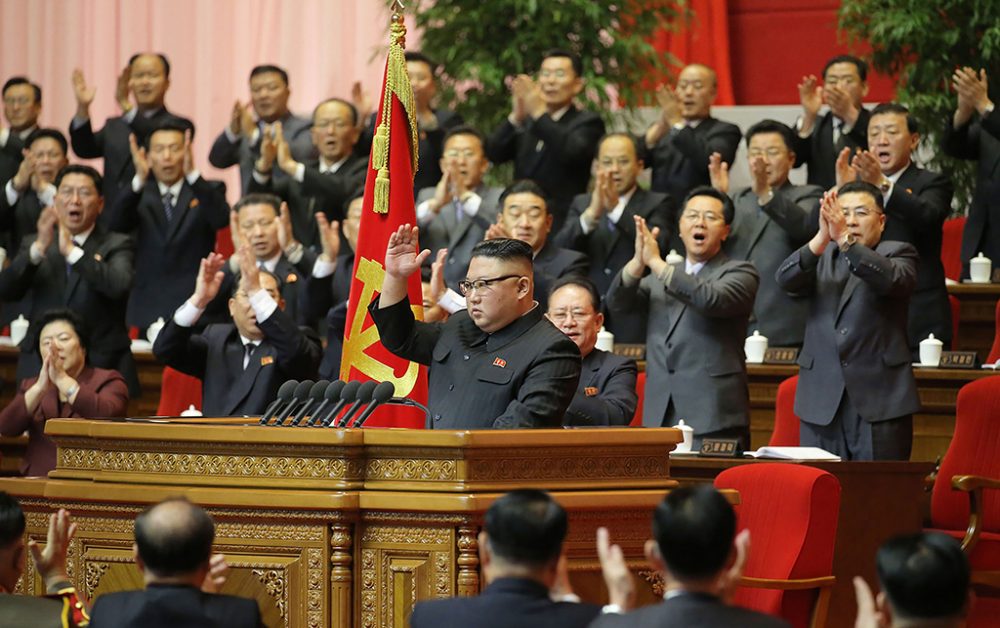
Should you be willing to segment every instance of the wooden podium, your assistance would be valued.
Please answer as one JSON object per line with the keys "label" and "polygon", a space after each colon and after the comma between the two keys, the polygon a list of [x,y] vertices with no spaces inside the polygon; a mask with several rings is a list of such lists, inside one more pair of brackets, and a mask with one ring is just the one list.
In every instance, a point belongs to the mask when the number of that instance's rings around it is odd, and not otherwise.
{"label": "wooden podium", "polygon": [[[414,603],[422,599],[477,594],[481,586],[477,539],[485,510],[503,492],[523,486],[549,489],[570,514],[570,528],[566,543],[573,586],[584,599],[601,600],[604,595],[594,541],[597,526],[608,526],[636,572],[647,571],[642,545],[651,536],[651,511],[675,482],[669,479],[669,452],[682,436],[674,429],[581,429],[496,431],[353,430],[261,427],[239,419],[155,421],[49,420],[45,431],[59,444],[57,468],[46,478],[0,479],[0,488],[18,497],[27,515],[27,536],[44,543],[49,513],[66,507],[80,525],[69,552],[70,577],[89,600],[108,592],[142,587],[141,576],[132,562],[133,518],[147,505],[179,494],[209,509],[217,524],[215,550],[225,554],[232,570],[224,592],[256,598],[269,626],[305,627],[404,626]],[[21,581],[22,592],[39,592],[44,587],[31,569]]]}

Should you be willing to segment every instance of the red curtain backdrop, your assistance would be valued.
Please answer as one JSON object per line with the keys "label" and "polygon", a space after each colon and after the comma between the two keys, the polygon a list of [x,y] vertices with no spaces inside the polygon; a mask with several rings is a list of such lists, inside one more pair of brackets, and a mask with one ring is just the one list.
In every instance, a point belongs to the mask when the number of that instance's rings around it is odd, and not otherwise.
{"label": "red curtain backdrop", "polygon": [[[733,86],[733,81],[730,63],[728,0],[692,0],[690,4],[693,14],[689,24],[681,30],[676,32],[662,31],[654,37],[653,43],[657,50],[667,50],[683,64],[700,63],[711,67],[716,71],[718,79],[718,93],[715,105],[735,105]],[[673,76],[663,76],[660,81],[673,80]]]}

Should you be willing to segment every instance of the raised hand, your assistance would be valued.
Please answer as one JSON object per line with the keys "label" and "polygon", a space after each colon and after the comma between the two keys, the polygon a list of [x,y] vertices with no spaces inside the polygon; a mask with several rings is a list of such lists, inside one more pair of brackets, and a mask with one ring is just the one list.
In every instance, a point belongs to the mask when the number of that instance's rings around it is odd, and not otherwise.
{"label": "raised hand", "polygon": [[841,240],[847,233],[847,228],[846,219],[837,201],[838,197],[835,190],[825,192],[821,204],[821,213],[826,223],[829,239],[839,244]]}
{"label": "raised hand", "polygon": [[657,89],[656,96],[658,104],[661,110],[661,120],[668,128],[675,124],[682,122],[681,107],[680,98],[675,88],[672,88],[666,85],[662,85]]}
{"label": "raised hand", "polygon": [[956,70],[952,77],[952,84],[958,95],[959,101],[959,107],[978,111],[981,115],[992,103],[988,94],[988,82],[985,70],[981,69],[978,74],[972,67],[964,67]]}
{"label": "raised hand", "polygon": [[512,81],[512,90],[515,96],[519,97],[523,108],[524,117],[530,116],[536,118],[544,114],[545,110],[544,100],[542,98],[541,89],[531,77],[525,74],[520,74]]}
{"label": "raised hand", "polygon": [[183,148],[184,152],[183,163],[183,170],[185,177],[194,171],[195,169],[192,147],[191,129],[186,129],[184,133],[184,144]]}
{"label": "raised hand", "polygon": [[138,145],[134,133],[129,133],[129,145],[133,163],[137,176],[144,182],[147,180],[150,169],[147,156],[146,149]]}
{"label": "raised hand", "polygon": [[839,153],[835,163],[836,187],[840,187],[848,182],[856,180],[857,172],[851,165],[851,151],[850,147],[845,147]]}
{"label": "raised hand", "polygon": [[751,188],[754,194],[760,198],[765,196],[771,188],[769,181],[768,163],[763,156],[758,155],[750,158],[750,164]]}
{"label": "raised hand", "polygon": [[282,251],[286,251],[294,247],[297,243],[294,236],[290,213],[286,202],[283,201],[280,206],[278,218],[278,237],[279,245]]}
{"label": "raised hand", "polygon": [[277,150],[279,141],[276,136],[274,125],[266,125],[262,133],[260,148],[260,156],[255,165],[255,169],[262,174],[270,174],[273,168],[274,161],[277,157]]}
{"label": "raised hand", "polygon": [[11,181],[13,187],[19,193],[25,192],[32,183],[34,176],[35,160],[31,152],[24,148],[22,152],[23,157],[18,169]]}
{"label": "raised hand", "polygon": [[58,512],[51,514],[45,548],[41,549],[38,543],[29,539],[28,546],[40,575],[45,579],[47,588],[57,582],[68,579],[66,565],[69,545],[77,529],[77,524],[72,521],[68,511],[59,508]]}
{"label": "raised hand", "polygon": [[805,115],[813,120],[816,117],[823,103],[824,90],[822,86],[818,85],[818,81],[815,75],[803,76],[800,83],[797,84],[800,99]]}
{"label": "raised hand", "polygon": [[619,545],[611,545],[608,529],[600,526],[597,530],[597,552],[603,577],[609,593],[609,603],[618,605],[623,611],[629,610],[634,603],[636,593],[633,577],[626,563],[623,551]]}
{"label": "raised hand", "polygon": [[419,227],[408,224],[404,224],[389,236],[385,257],[385,270],[387,275],[398,280],[404,280],[414,273],[419,271],[422,264],[430,255],[430,249],[425,249],[418,253],[418,243]]}
{"label": "raised hand", "polygon": [[642,247],[643,251],[643,261],[644,265],[650,267],[654,272],[658,272],[661,263],[665,264],[662,258],[657,238],[659,234],[659,227],[655,227],[650,231],[644,218],[640,218],[637,224],[637,230],[644,240]]}
{"label": "raised hand", "polygon": [[261,289],[259,276],[260,272],[256,258],[248,244],[243,244],[238,252],[238,258],[240,270],[240,286],[242,290],[248,297],[251,296]]}
{"label": "raised hand", "polygon": [[229,223],[230,229],[230,238],[233,246],[233,250],[235,251],[240,249],[241,242],[239,222],[238,217],[238,212],[235,210],[231,210]]}
{"label": "raised hand", "polygon": [[858,111],[852,99],[846,91],[838,87],[831,87],[823,89],[824,98],[829,107],[831,112],[837,117],[849,124],[853,124],[857,119]]}
{"label": "raised hand", "polygon": [[276,157],[279,168],[287,174],[293,175],[298,167],[299,163],[292,157],[290,146],[283,134],[282,125],[280,121],[273,124],[273,138],[277,145]]}
{"label": "raised hand", "polygon": [[451,185],[452,177],[452,169],[449,167],[443,169],[443,173],[441,178],[435,188],[435,192],[434,196],[428,204],[429,208],[433,213],[438,214],[443,206],[452,201],[453,186]]}
{"label": "raised hand", "polygon": [[81,69],[77,68],[72,72],[72,81],[74,92],[78,107],[77,114],[80,117],[88,117],[89,107],[93,101],[96,93],[96,88],[87,86],[85,78]]}
{"label": "raised hand", "polygon": [[855,591],[856,602],[858,610],[855,622],[855,628],[882,628],[890,626],[889,620],[883,613],[878,610],[875,598],[870,588],[865,580],[861,576],[856,576],[852,579]]}
{"label": "raised hand", "polygon": [[488,228],[484,236],[484,240],[501,239],[512,239],[513,236],[499,223],[493,223]]}
{"label": "raised hand", "polygon": [[635,230],[634,251],[633,256],[626,264],[624,268],[627,273],[633,277],[640,278],[645,270],[646,266],[645,259],[645,249],[646,239],[642,231],[645,227],[645,222],[643,218],[637,215],[633,216],[635,224]]}
{"label": "raised hand", "polygon": [[68,257],[75,247],[72,235],[67,227],[59,220],[57,228],[58,232],[58,244],[60,252],[63,257]]}
{"label": "raised hand", "polygon": [[710,180],[712,187],[724,194],[728,194],[729,186],[729,168],[728,163],[722,161],[721,153],[717,152],[713,152],[710,156],[708,167],[710,176]]}
{"label": "raised hand", "polygon": [[132,106],[129,95],[130,94],[129,85],[131,74],[131,69],[130,65],[126,65],[118,76],[116,86],[115,98],[123,112],[128,112]]}
{"label": "raised hand", "polygon": [[227,580],[229,567],[223,554],[213,554],[210,559],[209,566],[209,570],[204,579],[201,586],[201,590],[206,593],[215,594],[219,593]]}
{"label": "raised hand", "polygon": [[39,217],[36,223],[36,238],[35,243],[38,247],[40,253],[44,254],[53,242],[54,238],[54,230],[58,220],[58,216],[55,209],[51,206],[45,208],[40,212]]}
{"label": "raised hand", "polygon": [[448,250],[447,248],[439,250],[435,259],[431,266],[431,274],[430,283],[431,293],[430,297],[432,302],[436,304],[444,295],[447,290],[446,283],[444,277],[444,266],[447,258]]}
{"label": "raised hand", "polygon": [[370,117],[373,108],[371,99],[364,89],[359,81],[355,81],[352,85],[351,92],[352,103],[355,107],[358,113],[358,124],[359,128],[365,126]]}
{"label": "raised hand", "polygon": [[226,259],[220,254],[213,252],[201,260],[194,293],[190,300],[193,306],[203,309],[216,297],[220,289],[224,276],[222,269]]}
{"label": "raised hand", "polygon": [[877,186],[881,183],[884,177],[879,163],[874,154],[867,150],[861,151],[859,150],[852,160],[851,165],[853,169],[861,180]]}
{"label": "raised hand", "polygon": [[519,80],[521,76],[527,75],[519,75],[511,80],[509,88],[511,93],[512,101],[512,107],[511,116],[517,124],[522,123],[528,115],[528,113],[525,102],[525,94],[526,88],[524,82]]}
{"label": "raised hand", "polygon": [[341,240],[339,227],[340,225],[339,221],[329,221],[324,213],[316,212],[315,218],[320,236],[322,247],[322,256],[325,262],[335,262],[338,256],[341,244]]}

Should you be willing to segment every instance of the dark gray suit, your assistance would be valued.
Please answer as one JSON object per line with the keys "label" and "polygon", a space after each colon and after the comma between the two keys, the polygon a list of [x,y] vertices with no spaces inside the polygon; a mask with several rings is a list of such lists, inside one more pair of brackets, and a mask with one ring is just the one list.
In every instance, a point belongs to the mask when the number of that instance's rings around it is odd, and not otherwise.
{"label": "dark gray suit", "polygon": [[730,606],[723,603],[716,597],[703,594],[686,593],[657,604],[646,606],[625,614],[603,614],[591,625],[592,628],[671,628],[677,627],[690,628],[789,628],[789,624],[781,619],[736,606]]}
{"label": "dark gray suit", "polygon": [[[806,245],[793,253],[779,268],[776,278],[780,286],[791,293],[809,297],[810,304],[804,345],[798,359],[800,370],[794,410],[802,421],[803,445],[812,426],[836,426],[835,420],[877,423],[908,416],[920,408],[906,334],[907,309],[916,281],[917,252],[910,244],[882,240],[873,250],[860,244],[853,245],[844,253],[833,243],[817,258]],[[855,411],[851,419],[848,408]]]}
{"label": "dark gray suit", "polygon": [[817,185],[826,190],[836,185],[835,165],[838,154],[845,147],[851,148],[852,154],[857,148],[868,149],[867,130],[870,113],[862,106],[855,124],[847,134],[841,134],[837,142],[833,141],[834,119],[833,113],[827,113],[817,120],[811,134],[804,139],[796,133],[794,151],[796,155],[796,168],[806,163],[808,167],[807,180],[809,184]]}
{"label": "dark gray suit", "polygon": [[[0,194],[3,194],[3,187],[17,172],[23,159],[24,140],[31,133],[27,131],[17,132],[11,130],[8,135],[8,139],[4,146],[0,147]],[[24,139],[20,136],[24,133]]]}
{"label": "dark gray suit", "polygon": [[[436,257],[438,251],[446,247],[448,251],[444,272],[446,285],[458,291],[458,283],[466,278],[472,248],[482,241],[490,225],[495,223],[499,207],[499,199],[503,189],[481,185],[474,191],[481,199],[478,211],[474,217],[463,212],[461,219],[458,219],[455,203],[451,202],[441,208],[420,231],[420,246],[431,250],[431,255],[428,259],[428,266]],[[433,198],[436,188],[430,187],[420,191],[417,198],[417,205]]]}
{"label": "dark gray suit", "polygon": [[552,285],[561,278],[571,276],[586,277],[589,262],[586,256],[579,252],[559,247],[552,242],[547,242],[535,256],[533,261],[534,281],[534,297],[543,312],[547,310],[547,301]]}
{"label": "dark gray suit", "polygon": [[[250,139],[242,136],[232,143],[224,130],[215,140],[211,148],[208,159],[211,165],[217,168],[224,169],[239,164],[243,194],[247,193],[255,161],[260,157],[261,133],[257,133],[257,142],[251,143]],[[311,120],[289,113],[281,119],[283,136],[290,146],[292,157],[300,163],[316,160],[318,154],[312,142],[311,131]],[[288,175],[276,168],[274,175],[279,181]],[[259,130],[265,122],[261,121],[258,125]]]}
{"label": "dark gray suit", "polygon": [[636,388],[637,372],[637,365],[634,360],[594,348],[582,361],[580,380],[575,394],[566,411],[564,425],[573,426],[627,426],[634,416],[638,399]]}
{"label": "dark gray suit", "polygon": [[749,423],[749,402],[744,350],[745,332],[759,282],[758,273],[749,262],[731,260],[721,251],[695,275],[686,275],[683,264],[671,274],[667,285],[658,277],[651,274],[631,286],[625,285],[620,272],[609,291],[608,302],[612,312],[635,309],[649,313],[646,349],[647,371],[643,417],[643,425],[649,427],[672,426],[679,419],[694,428],[696,444],[703,434],[733,429],[747,430]]}
{"label": "dark gray suit", "polygon": [[737,193],[734,198],[736,212],[728,238],[722,247],[731,258],[749,261],[757,268],[761,278],[747,335],[758,329],[769,341],[769,345],[783,347],[802,345],[808,304],[804,299],[793,299],[777,285],[774,275],[781,263],[794,251],[810,240],[818,229],[818,217],[812,217],[812,211],[818,209],[823,190],[816,186],[798,186],[788,184],[774,191],[773,199],[761,208],[756,196],[749,187]]}
{"label": "dark gray suit", "polygon": [[[645,165],[652,169],[651,190],[667,193],[681,204],[688,192],[699,185],[710,185],[708,166],[710,155],[719,151],[724,162],[732,165],[742,136],[739,126],[709,117],[702,120],[695,126],[686,126],[682,129],[672,129],[658,141],[654,147],[646,151]],[[679,239],[675,239],[670,245],[683,254]],[[645,146],[645,138],[639,137],[640,145]]]}

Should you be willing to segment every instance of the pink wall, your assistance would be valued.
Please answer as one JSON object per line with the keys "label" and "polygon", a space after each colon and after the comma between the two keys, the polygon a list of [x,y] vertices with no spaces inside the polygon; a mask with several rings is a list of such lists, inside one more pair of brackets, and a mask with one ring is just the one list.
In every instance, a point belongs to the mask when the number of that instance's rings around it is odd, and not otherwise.
{"label": "pink wall", "polygon": [[[165,53],[171,61],[171,87],[166,100],[170,109],[193,119],[198,131],[195,141],[195,159],[206,176],[225,178],[231,191],[238,190],[238,174],[232,169],[224,177],[206,163],[211,142],[227,123],[234,100],[248,100],[247,76],[253,65],[272,62],[290,71],[291,110],[308,116],[316,103],[329,96],[349,97],[352,83],[359,79],[375,99],[381,80],[388,38],[388,12],[379,0],[0,0],[0,82],[13,75],[25,74],[44,88],[41,124],[66,130],[76,108],[70,78],[73,68],[82,67],[89,83],[99,87],[91,111],[98,127],[106,117],[121,113],[114,101],[115,77],[135,51],[153,50]],[[411,22],[408,43],[414,49],[419,43]]]}

